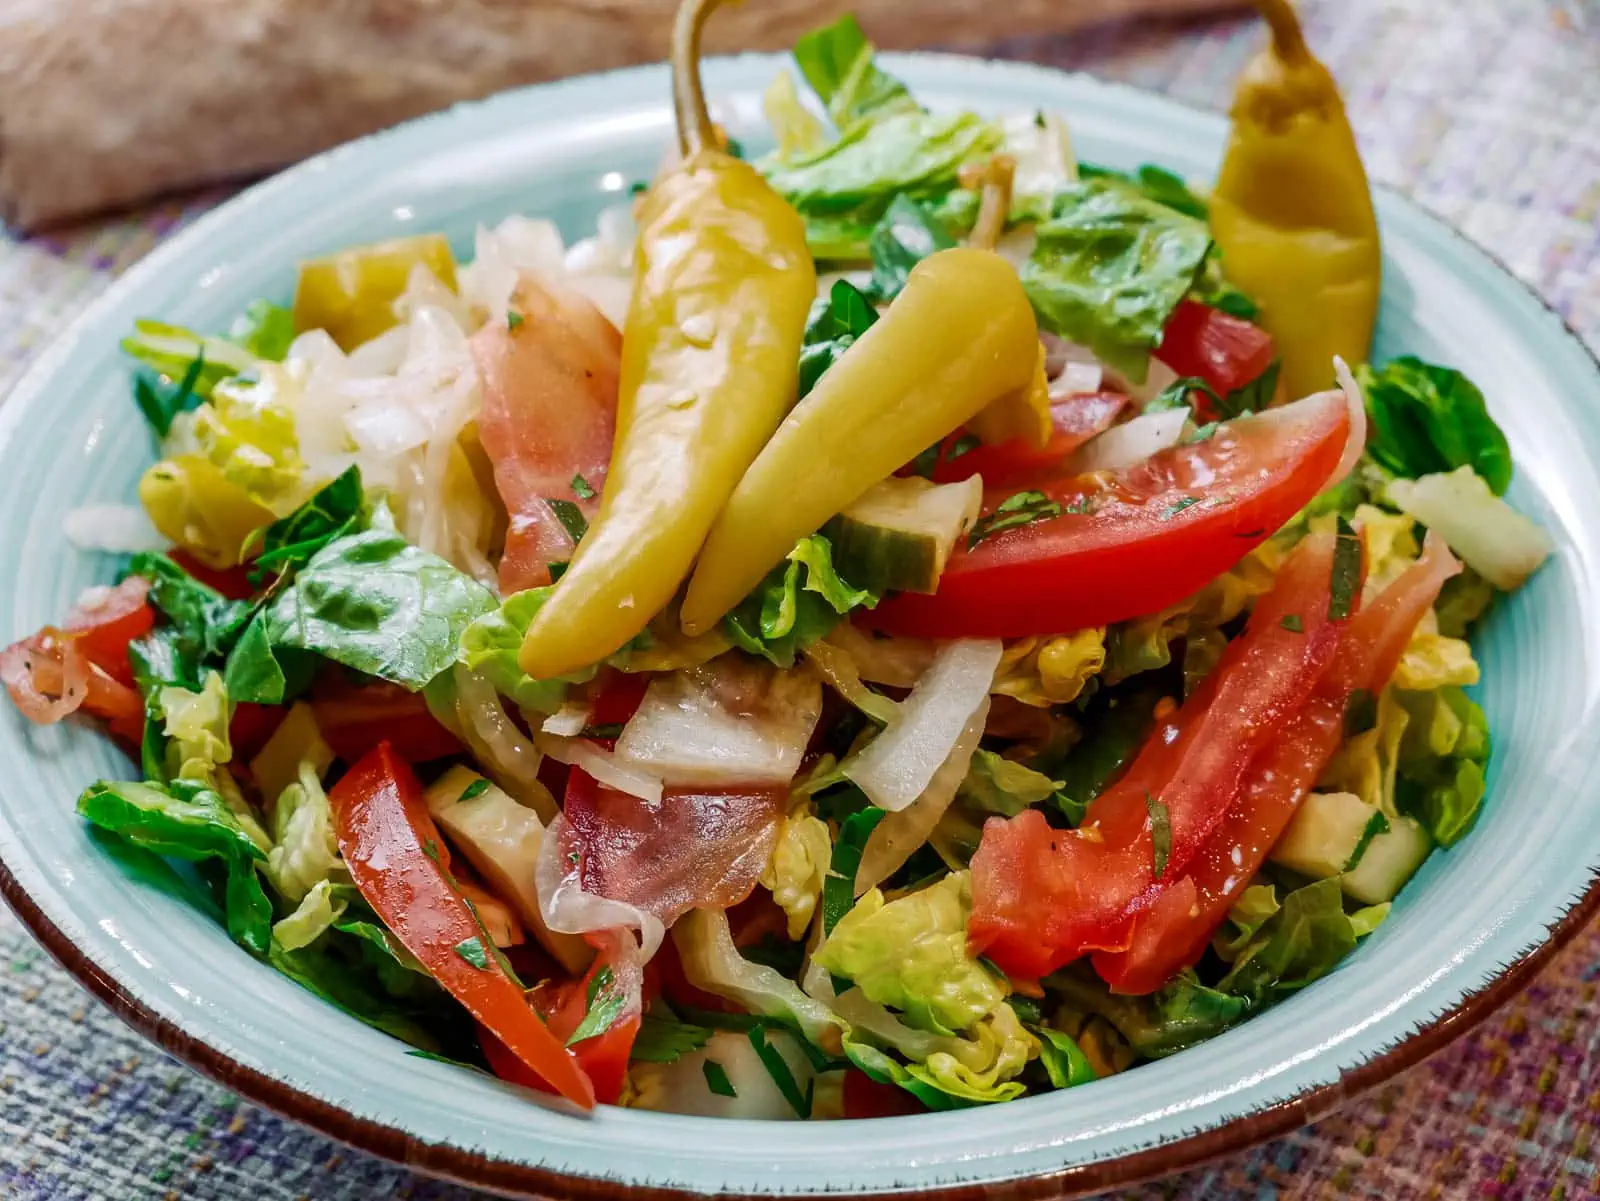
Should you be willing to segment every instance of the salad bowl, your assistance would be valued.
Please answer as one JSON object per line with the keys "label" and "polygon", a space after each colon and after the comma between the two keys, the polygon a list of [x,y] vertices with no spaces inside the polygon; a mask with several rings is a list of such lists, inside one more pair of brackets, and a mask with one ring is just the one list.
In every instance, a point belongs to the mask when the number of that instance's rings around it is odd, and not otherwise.
{"label": "salad bowl", "polygon": [[[1530,585],[1493,611],[1476,644],[1486,684],[1476,693],[1497,736],[1487,805],[1471,838],[1429,860],[1380,928],[1330,978],[1203,1045],[1121,1076],[1000,1107],[876,1120],[784,1126],[603,1107],[588,1117],[484,1076],[407,1054],[402,1044],[355,1023],[233,947],[223,930],[151,877],[123,869],[114,845],[90,836],[69,803],[86,780],[128,772],[112,745],[73,725],[36,730],[8,711],[0,722],[0,889],[40,940],[100,998],[154,1042],[241,1094],[358,1147],[427,1171],[512,1195],[575,1197],[822,1194],[1023,1197],[1081,1194],[1160,1175],[1298,1127],[1433,1052],[1504,1003],[1600,906],[1600,532],[1591,516],[1600,509],[1600,367],[1555,315],[1479,250],[1402,197],[1379,194],[1386,267],[1375,358],[1407,352],[1460,367],[1481,385],[1520,465],[1510,498],[1550,533],[1556,554]],[[128,393],[116,343],[137,317],[155,313],[196,329],[220,328],[253,297],[288,298],[296,262],[354,243],[437,229],[466,249],[476,227],[515,212],[551,216],[571,239],[654,168],[672,133],[666,71],[648,67],[527,89],[436,115],[326,154],[246,192],[171,240],[99,298],[45,354],[0,410],[1,631],[36,629],[118,569],[114,558],[70,549],[61,518],[76,507],[128,501],[152,451]],[[922,54],[883,59],[932,108],[1060,111],[1082,157],[1125,169],[1149,161],[1204,179],[1227,133],[1223,119],[1131,90],[1036,68]],[[760,145],[760,94],[780,64],[766,55],[708,63],[705,84],[733,136]]]}

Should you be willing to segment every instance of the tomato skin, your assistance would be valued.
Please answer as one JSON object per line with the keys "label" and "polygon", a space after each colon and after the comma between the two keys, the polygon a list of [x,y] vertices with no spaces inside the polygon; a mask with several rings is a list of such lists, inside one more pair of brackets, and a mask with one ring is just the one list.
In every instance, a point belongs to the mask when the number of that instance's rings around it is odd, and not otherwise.
{"label": "tomato skin", "polygon": [[1130,400],[1127,395],[1115,392],[1097,392],[1070,395],[1051,403],[1053,433],[1044,447],[1036,447],[1021,438],[994,445],[981,445],[954,459],[941,458],[934,467],[932,478],[939,483],[957,482],[979,474],[987,487],[1019,486],[1029,480],[1047,476],[1080,446],[1109,427]]}
{"label": "tomato skin", "polygon": [[182,548],[176,548],[168,552],[168,557],[194,579],[212,588],[228,599],[241,600],[250,598],[256,590],[249,579],[250,567],[243,565],[222,569],[212,567],[204,563]]}
{"label": "tomato skin", "polygon": [[926,1108],[913,1095],[898,1086],[877,1082],[856,1067],[846,1069],[843,1085],[843,1099],[844,1117],[851,1119],[869,1119],[911,1115],[927,1112]]}
{"label": "tomato skin", "polygon": [[[1031,980],[1092,951],[1126,951],[1140,923],[1151,910],[1168,917],[1188,908],[1164,899],[1228,811],[1256,754],[1292,720],[1328,668],[1339,636],[1329,617],[1329,577],[1335,542],[1330,534],[1305,538],[1282,569],[1273,589],[1257,603],[1244,634],[1233,642],[1205,682],[1177,712],[1161,720],[1124,776],[1095,799],[1078,831],[1053,831],[1037,811],[1027,810],[1014,819],[990,818],[972,863],[973,907],[968,933],[973,947],[1015,978]],[[1165,851],[1157,851],[1153,816],[1158,802],[1165,812]],[[1281,620],[1291,612],[1300,620],[1286,630]]]}
{"label": "tomato skin", "polygon": [[154,627],[155,613],[147,601],[149,583],[138,576],[131,576],[89,605],[75,607],[66,620],[64,630],[75,635],[78,647],[90,661],[120,683],[131,688],[134,681],[128,657],[128,647],[131,642],[148,634]]}
{"label": "tomato skin", "polygon": [[1431,608],[1444,581],[1461,568],[1435,540],[1420,558],[1342,629],[1334,661],[1299,715],[1253,762],[1235,803],[1190,865],[1185,902],[1155,907],[1136,921],[1126,952],[1096,954],[1093,965],[1115,992],[1138,995],[1153,992],[1198,959],[1291,820],[1303,795],[1312,787],[1344,739],[1344,714],[1356,689],[1377,693],[1385,686],[1416,625]]}
{"label": "tomato skin", "polygon": [[593,701],[590,724],[596,726],[626,724],[639,709],[649,682],[649,675],[645,673],[627,673],[606,667],[594,686]]}
{"label": "tomato skin", "polygon": [[288,711],[284,707],[242,702],[236,704],[229,725],[229,736],[234,762],[245,762],[255,757],[270,738]]}
{"label": "tomato skin", "polygon": [[310,702],[320,731],[336,755],[346,763],[355,763],[381,743],[388,742],[408,763],[422,763],[463,753],[460,742],[432,716],[422,695],[381,680],[353,686],[338,670],[325,672],[319,679]]}
{"label": "tomato skin", "polygon": [[[1276,356],[1275,341],[1266,330],[1250,322],[1187,298],[1178,305],[1167,324],[1155,356],[1181,377],[1200,377],[1224,397],[1258,379],[1270,366]],[[1214,416],[1207,405],[1202,407],[1201,416]]]}
{"label": "tomato skin", "polygon": [[[1104,625],[1151,613],[1185,598],[1231,567],[1285,523],[1319,492],[1339,465],[1351,427],[1345,397],[1330,393],[1228,423],[1203,442],[1173,447],[1122,471],[1038,483],[1034,486],[1068,510],[1061,516],[994,535],[973,548],[958,542],[933,595],[893,594],[862,619],[889,634],[934,638],[1034,636]],[[1010,491],[986,494],[985,509],[989,513]]]}
{"label": "tomato skin", "polygon": [[482,933],[465,900],[452,886],[444,866],[433,858],[444,845],[428,812],[421,782],[388,743],[381,743],[339,779],[329,794],[340,850],[360,892],[402,944],[455,999],[508,1046],[523,1064],[556,1087],[563,1096],[586,1110],[594,1105],[594,1088],[569,1050],[554,1036],[492,955],[479,968],[456,950],[471,940],[482,946]]}

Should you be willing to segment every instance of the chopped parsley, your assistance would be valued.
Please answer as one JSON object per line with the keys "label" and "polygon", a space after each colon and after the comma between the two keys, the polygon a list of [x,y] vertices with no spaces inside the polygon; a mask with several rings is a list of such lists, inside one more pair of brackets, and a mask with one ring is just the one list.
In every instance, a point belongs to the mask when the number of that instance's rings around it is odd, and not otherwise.
{"label": "chopped parsley", "polygon": [[435,839],[429,838],[423,842],[422,849],[425,855],[436,863],[442,862],[440,849]]}
{"label": "chopped parsley", "polygon": [[571,482],[571,487],[575,495],[582,499],[590,499],[596,496],[596,491],[580,473],[573,476]]}
{"label": "chopped parsley", "polygon": [[1337,621],[1347,619],[1352,612],[1360,588],[1362,568],[1362,546],[1360,538],[1348,520],[1341,515],[1338,519],[1336,540],[1330,582],[1329,620]]}
{"label": "chopped parsley", "polygon": [[1170,817],[1167,807],[1147,791],[1146,802],[1151,828],[1153,852],[1153,875],[1155,880],[1160,881],[1164,876],[1170,856],[1171,848],[1171,832]]}
{"label": "chopped parsley", "polygon": [[584,1017],[565,1042],[569,1046],[604,1033],[618,1020],[626,1003],[626,994],[609,966],[602,966],[591,979],[586,990],[587,1009]]}
{"label": "chopped parsley", "polygon": [[1216,421],[1210,421],[1185,434],[1181,439],[1181,445],[1193,445],[1210,439],[1220,428],[1220,423]]}
{"label": "chopped parsley", "polygon": [[658,1002],[641,1019],[640,1027],[630,1052],[630,1058],[636,1062],[675,1063],[683,1055],[699,1049],[708,1042],[712,1034],[711,1028],[681,1021],[664,1005]]}
{"label": "chopped parsley", "polygon": [[731,1098],[737,1098],[737,1093],[723,1066],[716,1061],[708,1059],[703,1062],[703,1072],[707,1086],[714,1095]]}
{"label": "chopped parsley", "polygon": [[[778,1050],[767,1041],[765,1027],[758,1025],[750,1028],[747,1034],[748,1039],[777,1088],[800,1118],[806,1119],[811,1116],[813,1095],[810,1089],[802,1093],[787,1062]],[[707,1067],[711,1067],[711,1061],[707,1061]]]}
{"label": "chopped parsley", "polygon": [[481,938],[474,936],[460,942],[454,949],[459,956],[478,970],[485,971],[489,970],[490,956]]}
{"label": "chopped parsley", "polygon": [[586,725],[580,732],[579,736],[585,739],[595,739],[602,740],[620,738],[625,723],[607,723],[597,725]]}
{"label": "chopped parsley", "polygon": [[1162,520],[1168,520],[1189,508],[1201,503],[1201,499],[1193,496],[1184,496],[1167,506],[1160,515]]}
{"label": "chopped parsley", "polygon": [[1344,731],[1348,738],[1375,728],[1377,724],[1377,699],[1371,690],[1361,688],[1353,691],[1347,703],[1344,719]]}
{"label": "chopped parsley", "polygon": [[558,519],[575,544],[579,542],[587,532],[588,524],[582,512],[574,502],[558,498],[545,498]]}
{"label": "chopped parsley", "polygon": [[479,778],[466,786],[458,798],[458,802],[469,801],[485,794],[490,786],[490,782],[484,778]]}
{"label": "chopped parsley", "polygon": [[1280,625],[1283,629],[1295,633],[1304,633],[1304,625],[1301,617],[1297,614],[1287,614],[1280,619]]}
{"label": "chopped parsley", "polygon": [[507,329],[513,331],[519,329],[525,322],[525,317],[519,312],[513,309],[508,311],[506,315]]}
{"label": "chopped parsley", "polygon": [[1003,500],[992,513],[977,522],[968,538],[969,549],[974,548],[986,539],[1006,530],[1018,528],[1060,516],[1066,511],[1059,502],[1050,499],[1044,493],[1030,490],[1016,493]]}

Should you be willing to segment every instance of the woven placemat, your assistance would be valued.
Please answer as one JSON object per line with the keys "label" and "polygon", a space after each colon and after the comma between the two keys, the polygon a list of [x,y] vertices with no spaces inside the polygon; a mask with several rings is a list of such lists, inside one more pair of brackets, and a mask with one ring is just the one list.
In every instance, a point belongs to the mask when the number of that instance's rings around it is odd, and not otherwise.
{"label": "woven placemat", "polygon": [[[1402,189],[1485,246],[1550,302],[1592,346],[1600,346],[1600,33],[1590,0],[1323,0],[1304,4],[1313,43],[1339,76],[1374,179]],[[476,1193],[414,1177],[244,1103],[163,1056],[119,1024],[41,952],[10,915],[0,910],[0,1197],[8,1201],[156,1201],[247,1197],[254,1201],[363,1201],[382,1197],[469,1201]],[[1131,1199],[1490,1198],[1575,1199],[1600,1196],[1600,1165],[1592,1139],[1600,1123],[1600,929],[1592,929],[1496,1020],[1341,1114],[1255,1151],[1123,1195]],[[219,196],[209,196],[70,233],[22,243],[0,239],[0,397],[60,325],[121,270]],[[1091,71],[1213,107],[1225,106],[1232,78],[1259,38],[1247,24],[1155,24],[1066,39],[1026,39],[980,48],[984,53]]]}

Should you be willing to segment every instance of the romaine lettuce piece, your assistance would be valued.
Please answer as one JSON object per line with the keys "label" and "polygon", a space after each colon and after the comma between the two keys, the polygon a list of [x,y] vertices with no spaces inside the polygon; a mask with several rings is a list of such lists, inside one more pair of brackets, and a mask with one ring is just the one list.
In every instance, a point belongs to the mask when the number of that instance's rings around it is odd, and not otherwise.
{"label": "romaine lettuce piece", "polygon": [[1460,371],[1424,362],[1413,356],[1401,356],[1378,369],[1367,363],[1356,370],[1372,426],[1367,453],[1398,476],[1414,478],[1470,466],[1488,485],[1494,495],[1503,495],[1510,483],[1513,467],[1507,439],[1487,410],[1482,392]]}
{"label": "romaine lettuce piece", "polygon": [[792,53],[804,77],[823,102],[838,128],[846,129],[865,117],[875,119],[898,113],[921,111],[903,83],[879,69],[874,60],[874,50],[853,14],[847,14],[834,23],[800,37]]}
{"label": "romaine lettuce piece", "polygon": [[812,813],[808,808],[787,815],[782,821],[772,857],[758,882],[771,892],[773,900],[787,915],[787,936],[796,942],[804,937],[821,897],[832,854],[832,841],[828,825]]}

